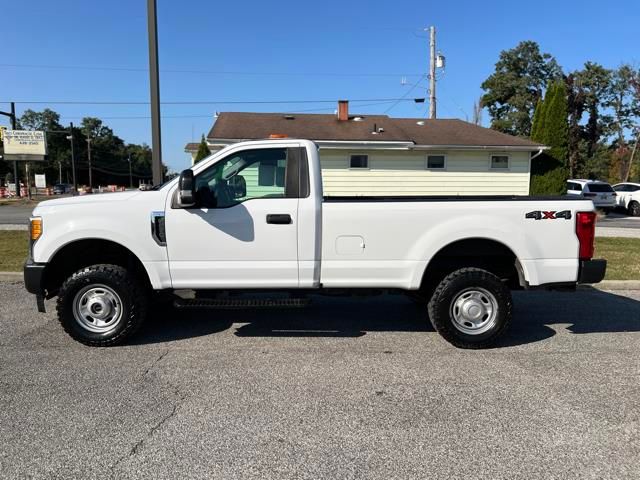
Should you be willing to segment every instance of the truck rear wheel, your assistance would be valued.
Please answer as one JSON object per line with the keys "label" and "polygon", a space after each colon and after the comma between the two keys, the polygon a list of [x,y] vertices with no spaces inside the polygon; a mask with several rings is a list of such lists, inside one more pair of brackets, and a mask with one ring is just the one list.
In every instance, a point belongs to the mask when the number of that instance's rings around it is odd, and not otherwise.
{"label": "truck rear wheel", "polygon": [[141,325],[147,313],[147,296],[137,279],[123,267],[109,264],[100,264],[82,268],[70,276],[63,284],[59,292],[57,306],[58,318],[64,329],[75,340],[90,346],[111,346],[121,343],[131,336]]}
{"label": "truck rear wheel", "polygon": [[477,349],[491,346],[507,329],[512,317],[512,301],[510,291],[499,278],[488,271],[476,268],[464,268],[453,272],[444,278],[437,287],[428,305],[429,318],[436,331],[448,342],[459,348]]}

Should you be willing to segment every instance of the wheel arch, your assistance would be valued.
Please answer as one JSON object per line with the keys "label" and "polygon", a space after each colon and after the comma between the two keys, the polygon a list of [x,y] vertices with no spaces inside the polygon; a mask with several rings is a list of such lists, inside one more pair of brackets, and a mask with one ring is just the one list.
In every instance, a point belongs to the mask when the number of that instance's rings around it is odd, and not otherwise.
{"label": "wheel arch", "polygon": [[432,289],[448,274],[460,268],[471,267],[481,268],[490,272],[502,279],[512,288],[518,288],[526,286],[527,278],[525,268],[521,263],[514,249],[502,241],[492,237],[482,236],[477,236],[453,240],[441,246],[427,261],[420,275],[420,289]]}
{"label": "wheel arch", "polygon": [[72,240],[60,246],[55,251],[51,256],[44,271],[43,280],[43,285],[47,293],[47,297],[54,296],[66,278],[74,272],[86,266],[97,264],[112,264],[121,266],[133,272],[140,280],[146,288],[152,288],[152,278],[147,268],[135,253],[120,243],[111,239],[97,238],[84,238]]}

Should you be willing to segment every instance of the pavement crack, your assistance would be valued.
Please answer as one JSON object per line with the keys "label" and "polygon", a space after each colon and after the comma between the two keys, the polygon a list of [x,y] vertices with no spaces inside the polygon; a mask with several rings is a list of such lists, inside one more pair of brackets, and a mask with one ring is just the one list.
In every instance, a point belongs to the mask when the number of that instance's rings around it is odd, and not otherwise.
{"label": "pavement crack", "polygon": [[[127,456],[128,458],[135,456],[143,445],[145,441],[151,438],[157,430],[161,428],[164,424],[174,417],[176,413],[180,403],[176,403],[173,407],[171,412],[166,416],[164,417],[149,430],[145,437],[140,440],[131,448],[129,453]],[[183,397],[179,400],[182,401]]]}
{"label": "pavement crack", "polygon": [[186,395],[180,393],[178,389],[175,390],[178,395],[178,397],[169,414],[164,416],[154,425],[147,432],[140,440],[133,445],[127,454],[123,455],[109,467],[110,473],[110,477],[114,479],[115,473],[115,469],[123,462],[132,458],[137,455],[146,442],[160,429],[176,415],[179,407],[185,399]]}
{"label": "pavement crack", "polygon": [[143,377],[145,377],[157,366],[159,362],[161,362],[164,357],[168,354],[170,350],[168,348],[167,350],[160,354],[158,358],[147,368],[143,374]]}

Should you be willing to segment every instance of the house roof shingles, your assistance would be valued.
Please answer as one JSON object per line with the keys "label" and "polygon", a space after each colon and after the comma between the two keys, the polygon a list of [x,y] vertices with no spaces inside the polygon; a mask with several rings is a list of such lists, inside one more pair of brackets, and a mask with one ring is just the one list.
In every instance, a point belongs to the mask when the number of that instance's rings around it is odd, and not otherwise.
{"label": "house roof shingles", "polygon": [[[349,121],[339,121],[335,115],[327,114],[295,114],[265,113],[224,112],[220,114],[208,135],[208,139],[255,139],[266,138],[273,134],[285,134],[293,138],[301,138],[315,140],[360,141],[370,140],[403,141],[410,141],[405,132],[396,125],[389,121],[389,117],[384,115],[361,115],[362,121],[353,120],[359,116],[351,115]],[[374,128],[384,128],[384,133],[380,135],[371,135]]]}
{"label": "house roof shingles", "polygon": [[423,119],[397,118],[391,120],[405,131],[416,145],[445,145],[468,146],[494,146],[527,147],[538,148],[542,145],[523,138],[510,135],[457,119]]}
{"label": "house roof shingles", "polygon": [[[302,138],[318,141],[371,141],[404,142],[427,146],[452,146],[469,147],[478,146],[501,147],[514,147],[539,149],[542,145],[523,138],[513,136],[456,119],[391,118],[385,115],[350,115],[348,121],[339,121],[336,115],[328,114],[296,114],[233,112],[222,112],[206,137],[211,141],[222,140],[247,140],[267,138],[272,134],[284,134],[292,138]],[[382,132],[375,134],[371,132],[383,128]],[[189,151],[192,144],[188,144],[185,150]],[[354,120],[359,116],[361,120]]]}

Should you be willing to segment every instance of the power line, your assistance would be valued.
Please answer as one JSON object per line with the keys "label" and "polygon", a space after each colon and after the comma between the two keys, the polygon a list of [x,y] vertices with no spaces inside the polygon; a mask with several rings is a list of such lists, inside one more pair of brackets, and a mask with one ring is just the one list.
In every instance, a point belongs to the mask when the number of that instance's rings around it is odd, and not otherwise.
{"label": "power line", "polygon": [[[255,100],[243,101],[239,100],[217,101],[175,101],[161,102],[165,105],[238,105],[261,104],[308,104],[331,103],[337,103],[335,99],[323,99],[319,100]],[[68,105],[149,105],[149,101],[45,101],[40,100],[36,101],[15,101],[16,104],[45,104]],[[358,99],[350,100],[351,103],[364,102],[393,102],[423,100],[425,99],[406,99],[407,93],[404,97],[398,98],[390,98]]]}
{"label": "power line", "polygon": [[408,99],[406,98],[411,92],[417,88],[424,79],[425,78],[421,78],[417,83],[413,85],[411,89],[410,89],[401,97],[395,101],[396,102],[384,111],[384,114],[388,113],[391,110],[399,103],[402,101],[406,101],[411,100],[415,101],[415,99]]}
{"label": "power line", "polygon": [[[402,73],[368,72],[291,72],[241,71],[221,70],[181,69],[161,69],[160,73],[175,73],[198,74],[252,76],[310,76],[345,77],[395,77],[402,76],[417,77],[423,75],[419,73]],[[0,67],[15,68],[50,69],[75,70],[102,71],[131,72],[136,72],[146,73],[149,69],[133,67],[105,66],[54,65],[38,64],[0,64]]]}
{"label": "power line", "polygon": [[[215,117],[213,113],[209,114],[177,115],[162,115],[161,118],[165,119],[198,118],[210,118]],[[100,116],[100,120],[134,120],[147,119],[152,118],[148,115],[146,116]],[[327,107],[326,108],[306,109],[289,111],[285,113],[307,113],[336,110],[334,107]],[[364,108],[372,106],[385,105],[393,102],[397,102],[397,100],[388,100],[386,101],[356,105],[357,108]],[[60,119],[71,120],[80,120],[88,116],[61,116]],[[406,101],[414,101],[413,99],[409,99]]]}

